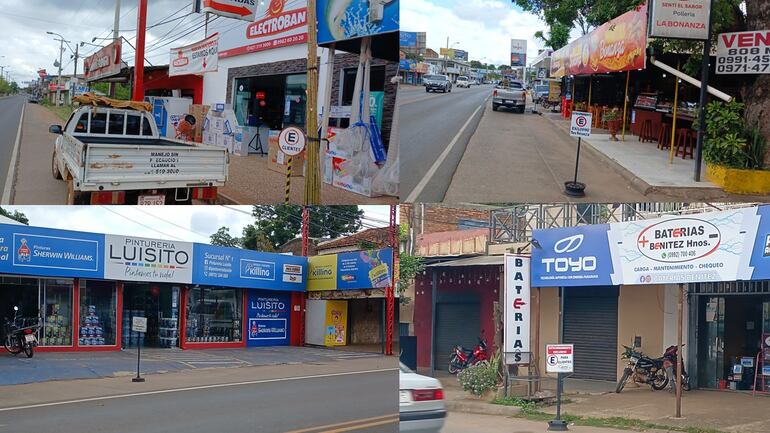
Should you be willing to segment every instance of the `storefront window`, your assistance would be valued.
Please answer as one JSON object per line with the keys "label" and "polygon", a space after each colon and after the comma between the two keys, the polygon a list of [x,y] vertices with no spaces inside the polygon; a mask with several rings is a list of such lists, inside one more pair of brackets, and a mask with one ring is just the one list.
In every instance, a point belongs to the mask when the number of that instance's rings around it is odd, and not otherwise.
{"label": "storefront window", "polygon": [[286,77],[286,83],[285,100],[283,121],[285,127],[291,125],[297,125],[301,126],[305,124],[306,96],[306,91],[307,87],[306,80],[306,74],[300,74],[296,75],[290,75]]}
{"label": "storefront window", "polygon": [[72,346],[72,327],[73,323],[72,316],[73,307],[72,298],[73,280],[45,279],[41,281],[42,326],[40,337],[40,342],[41,346]]}
{"label": "storefront window", "polygon": [[101,346],[106,345],[111,346],[116,344],[116,290],[114,282],[81,280],[80,287],[80,298],[79,311],[80,315],[79,346]]}
{"label": "storefront window", "polygon": [[186,341],[196,343],[237,342],[242,341],[241,331],[242,327],[243,291],[239,289],[229,289],[209,287],[194,287],[188,293],[186,312]]}
{"label": "storefront window", "polygon": [[265,127],[269,129],[278,130],[290,125],[303,127],[305,122],[306,92],[306,74],[296,74],[292,75],[274,75],[240,78],[234,80],[233,105],[236,116],[240,125],[256,127]]}

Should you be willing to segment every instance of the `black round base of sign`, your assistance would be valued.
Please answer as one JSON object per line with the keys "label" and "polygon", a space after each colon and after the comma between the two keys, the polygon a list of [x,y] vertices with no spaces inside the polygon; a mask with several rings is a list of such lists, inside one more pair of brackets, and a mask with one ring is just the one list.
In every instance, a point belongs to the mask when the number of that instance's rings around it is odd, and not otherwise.
{"label": "black round base of sign", "polygon": [[132,377],[132,382],[145,382],[145,378],[141,377],[134,377],[133,379]]}
{"label": "black round base of sign", "polygon": [[567,426],[567,422],[563,420],[552,420],[548,422],[548,426],[547,431],[569,431],[569,430]]}
{"label": "black round base of sign", "polygon": [[565,189],[564,193],[569,196],[576,197],[585,197],[585,189],[586,185],[580,182],[566,181],[565,184]]}

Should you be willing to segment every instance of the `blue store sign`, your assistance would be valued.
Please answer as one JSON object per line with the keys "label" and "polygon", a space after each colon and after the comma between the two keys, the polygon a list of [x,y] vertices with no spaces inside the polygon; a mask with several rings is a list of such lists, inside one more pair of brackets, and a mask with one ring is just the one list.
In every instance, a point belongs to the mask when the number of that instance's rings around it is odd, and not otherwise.
{"label": "blue store sign", "polygon": [[393,251],[390,247],[385,249],[351,252],[338,254],[337,267],[337,290],[355,289],[385,288],[392,284],[391,279],[393,271]]}
{"label": "blue store sign", "polygon": [[363,37],[399,31],[399,0],[381,0],[376,2],[367,0],[318,0],[316,6],[318,21],[318,44],[325,44]]}
{"label": "blue store sign", "polygon": [[5,273],[46,276],[104,278],[104,235],[98,234],[15,225],[0,224],[0,272]]}
{"label": "blue store sign", "polygon": [[410,32],[400,31],[400,47],[416,47],[417,43],[417,32]]}
{"label": "blue store sign", "polygon": [[750,265],[753,269],[752,280],[770,280],[770,206],[762,206],[757,208],[757,214],[759,219],[756,236],[751,258]]}
{"label": "blue store sign", "polygon": [[247,346],[267,346],[290,345],[290,327],[291,295],[287,293],[280,293],[257,290],[249,290],[247,316],[248,320],[247,329]]}
{"label": "blue store sign", "polygon": [[193,244],[193,267],[192,284],[198,284],[233,287],[252,288],[292,291],[304,291],[306,286],[307,259],[303,257],[291,256],[200,244]]}
{"label": "blue store sign", "polygon": [[613,266],[608,243],[608,236],[609,224],[539,230],[533,230],[532,265],[532,286],[587,286],[612,285]]}

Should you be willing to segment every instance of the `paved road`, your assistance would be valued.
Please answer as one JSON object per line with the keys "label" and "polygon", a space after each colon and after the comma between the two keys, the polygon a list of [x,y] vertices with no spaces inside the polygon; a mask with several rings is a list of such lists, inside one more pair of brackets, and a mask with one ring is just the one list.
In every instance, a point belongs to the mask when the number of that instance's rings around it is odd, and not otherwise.
{"label": "paved road", "polygon": [[1,196],[5,184],[13,150],[18,132],[22,109],[26,103],[25,97],[21,95],[14,95],[12,96],[0,98],[0,194]]}
{"label": "paved road", "polygon": [[[531,421],[521,419],[498,416],[474,414],[450,412],[441,433],[466,433],[470,432],[477,433],[538,433],[547,431],[547,422]],[[571,426],[568,427],[570,431],[581,433],[622,433],[626,431],[613,429],[581,426]]]}
{"label": "paved road", "polygon": [[43,407],[22,407],[10,410],[0,409],[0,432],[31,433],[87,432],[92,433],[119,431],[127,433],[172,432],[197,433],[222,432],[306,433],[335,432],[386,433],[398,431],[398,409],[395,394],[398,377],[396,370],[345,372],[330,376],[310,375],[236,382],[225,381],[212,384],[138,391],[147,388],[145,384],[124,384],[122,393],[89,398],[84,401],[65,401]]}
{"label": "paved road", "polygon": [[[415,202],[438,202],[442,201],[458,164],[463,156],[467,143],[479,123],[485,102],[492,92],[492,86],[475,86],[468,89],[454,87],[451,93],[426,93],[423,87],[403,86],[399,89],[400,119],[400,194],[402,201]],[[455,140],[453,147],[448,146]]]}

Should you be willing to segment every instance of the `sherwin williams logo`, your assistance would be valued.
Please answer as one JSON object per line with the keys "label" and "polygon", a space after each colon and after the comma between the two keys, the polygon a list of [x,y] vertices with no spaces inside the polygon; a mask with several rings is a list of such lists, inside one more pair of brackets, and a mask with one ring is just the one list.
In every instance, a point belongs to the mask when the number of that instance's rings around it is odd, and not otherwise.
{"label": "sherwin williams logo", "polygon": [[717,250],[721,242],[721,234],[718,228],[710,222],[695,218],[676,218],[650,225],[639,233],[637,240],[638,250],[646,257],[655,261],[669,263],[678,263],[696,260],[708,256]]}
{"label": "sherwin williams logo", "polygon": [[241,278],[254,279],[271,280],[275,280],[275,263],[269,262],[241,259],[240,274]]}
{"label": "sherwin williams logo", "polygon": [[27,242],[26,238],[21,238],[21,245],[17,251],[17,257],[20,262],[31,262],[31,252],[28,246],[27,247]]}

